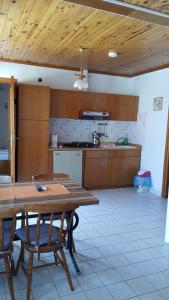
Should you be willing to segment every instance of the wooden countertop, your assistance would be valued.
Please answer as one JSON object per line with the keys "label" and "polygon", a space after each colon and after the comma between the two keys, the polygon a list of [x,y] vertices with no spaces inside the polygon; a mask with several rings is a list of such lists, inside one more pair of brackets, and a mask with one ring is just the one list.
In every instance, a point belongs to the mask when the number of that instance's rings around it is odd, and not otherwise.
{"label": "wooden countertop", "polygon": [[129,148],[126,146],[120,145],[119,146],[121,147],[116,146],[115,148],[111,147],[108,147],[108,146],[104,148],[103,146],[91,147],[87,148],[77,147],[65,147],[49,148],[49,151],[80,151],[78,150],[85,151],[111,151],[109,150],[118,151],[124,151],[128,150],[130,151],[134,150],[134,151],[138,150],[139,152],[142,148],[142,146],[137,144],[130,144],[127,146],[132,146],[134,148]]}

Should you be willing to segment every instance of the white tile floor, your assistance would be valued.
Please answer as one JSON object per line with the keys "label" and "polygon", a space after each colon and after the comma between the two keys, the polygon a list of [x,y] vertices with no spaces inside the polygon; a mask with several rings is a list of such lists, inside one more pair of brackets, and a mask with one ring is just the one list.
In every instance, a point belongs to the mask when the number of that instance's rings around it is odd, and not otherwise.
{"label": "white tile floor", "polygon": [[[32,299],[37,300],[120,300],[126,299],[139,300],[169,300],[169,246],[164,241],[166,208],[167,204],[166,200],[160,198],[150,193],[139,193],[132,189],[115,189],[113,190],[107,190],[93,191],[93,193],[100,201],[100,205],[81,207],[78,212],[80,219],[80,225],[74,233],[77,251],[76,258],[81,270],[81,275],[77,276],[71,262],[69,255],[66,254],[73,280],[75,291],[71,292],[65,279],[65,275],[61,267],[57,268],[53,267],[34,272],[33,276]],[[14,280],[16,300],[21,300],[25,299],[25,294],[26,280],[21,270],[18,275]],[[0,299],[5,300],[10,299],[6,279],[1,277],[0,280]],[[17,245],[15,248],[15,256],[19,255]],[[48,255],[45,259],[50,261],[51,257]]]}

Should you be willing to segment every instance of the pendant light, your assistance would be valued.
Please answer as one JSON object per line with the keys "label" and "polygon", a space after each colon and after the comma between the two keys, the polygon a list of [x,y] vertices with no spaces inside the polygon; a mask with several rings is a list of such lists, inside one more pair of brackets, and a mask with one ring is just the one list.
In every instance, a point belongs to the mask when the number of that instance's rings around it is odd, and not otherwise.
{"label": "pendant light", "polygon": [[77,78],[76,79],[74,83],[73,87],[76,88],[80,90],[84,90],[88,89],[88,71],[83,69],[83,53],[85,49],[84,48],[80,48],[79,50],[81,55],[81,65],[79,74],[75,74],[73,75]]}

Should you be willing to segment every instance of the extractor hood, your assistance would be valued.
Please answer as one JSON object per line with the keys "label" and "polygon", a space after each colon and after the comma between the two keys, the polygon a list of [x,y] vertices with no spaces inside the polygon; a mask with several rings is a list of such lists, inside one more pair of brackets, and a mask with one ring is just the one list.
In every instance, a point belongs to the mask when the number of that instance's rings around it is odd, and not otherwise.
{"label": "extractor hood", "polygon": [[80,119],[89,120],[109,120],[110,117],[109,112],[105,112],[89,111],[80,111]]}

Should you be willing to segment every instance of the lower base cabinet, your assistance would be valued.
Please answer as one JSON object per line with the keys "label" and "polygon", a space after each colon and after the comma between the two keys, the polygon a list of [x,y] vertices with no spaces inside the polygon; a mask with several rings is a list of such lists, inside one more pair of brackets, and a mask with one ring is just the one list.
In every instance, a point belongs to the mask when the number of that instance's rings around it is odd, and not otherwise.
{"label": "lower base cabinet", "polygon": [[97,188],[105,188],[126,187],[131,186],[133,177],[136,175],[140,167],[140,149],[136,150],[113,150],[85,151],[84,164],[84,171],[83,186],[88,189]]}

